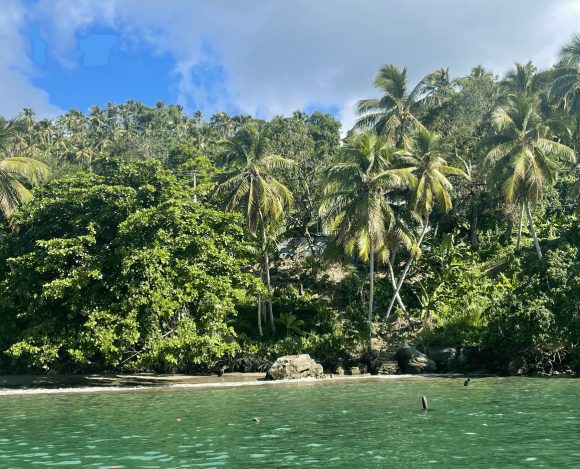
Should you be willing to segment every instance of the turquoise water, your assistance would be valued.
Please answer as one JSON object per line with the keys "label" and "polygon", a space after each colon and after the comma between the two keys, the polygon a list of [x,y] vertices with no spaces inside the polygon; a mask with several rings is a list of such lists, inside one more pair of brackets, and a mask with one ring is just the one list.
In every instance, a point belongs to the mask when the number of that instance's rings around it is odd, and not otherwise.
{"label": "turquoise water", "polygon": [[[0,468],[37,468],[45,466],[112,468],[281,468],[300,467],[323,468],[520,468],[580,468],[580,414],[579,379],[485,378],[472,380],[471,388],[463,388],[461,379],[437,379],[416,381],[372,380],[291,386],[279,385],[196,391],[60,394],[47,397],[0,397]],[[427,396],[432,411],[426,413],[421,410],[421,395]],[[251,422],[254,417],[261,419],[259,424]]]}

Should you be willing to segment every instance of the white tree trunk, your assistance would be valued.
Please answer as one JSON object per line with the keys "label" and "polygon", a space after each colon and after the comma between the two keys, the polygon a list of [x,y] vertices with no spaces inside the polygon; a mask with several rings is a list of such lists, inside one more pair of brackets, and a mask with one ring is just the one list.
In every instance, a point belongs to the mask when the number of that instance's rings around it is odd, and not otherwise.
{"label": "white tree trunk", "polygon": [[522,231],[522,227],[524,215],[524,201],[522,201],[519,220],[518,231],[516,247],[516,253],[518,253],[519,255],[520,249],[521,235]]}
{"label": "white tree trunk", "polygon": [[372,323],[373,308],[374,288],[374,247],[372,239],[370,239],[370,287],[369,302],[368,319],[369,323],[369,327],[371,327]]}
{"label": "white tree trunk", "polygon": [[[388,259],[387,263],[389,272],[389,276],[391,280],[392,287],[395,292],[396,288],[396,278],[394,274],[393,265],[394,260],[395,256],[393,254],[393,258]],[[398,303],[401,308],[406,315],[408,313],[407,312],[399,293],[398,293],[396,297]],[[395,254],[395,252],[392,253]]]}
{"label": "white tree trunk", "polygon": [[[405,267],[397,285],[396,289],[387,309],[387,313],[384,320],[385,322],[387,321],[393,306],[396,298],[400,290],[405,279],[411,264],[413,260],[413,256],[411,255],[405,266]],[[425,220],[425,221],[421,235],[418,242],[417,247],[420,248],[421,244],[427,231],[428,221],[428,215]]]}
{"label": "white tree trunk", "polygon": [[272,305],[272,300],[270,279],[269,266],[269,262],[267,244],[267,240],[264,222],[262,219],[262,233],[264,245],[264,260],[266,277],[268,294],[269,315],[271,323],[271,331],[273,334],[277,332],[276,331],[273,314]]}
{"label": "white tree trunk", "polygon": [[528,218],[530,224],[530,228],[539,259],[541,260],[542,258],[542,254],[540,246],[537,237],[534,226],[531,212],[528,201],[526,199],[525,204],[525,206]]}

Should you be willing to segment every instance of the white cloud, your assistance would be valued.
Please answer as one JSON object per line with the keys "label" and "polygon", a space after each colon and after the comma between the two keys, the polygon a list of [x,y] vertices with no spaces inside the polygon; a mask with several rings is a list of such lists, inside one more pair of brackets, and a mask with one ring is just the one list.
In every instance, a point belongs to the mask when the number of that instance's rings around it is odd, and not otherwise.
{"label": "white cloud", "polygon": [[[264,0],[223,0],[216,2],[193,0],[173,0],[169,2],[154,0],[41,0],[36,7],[51,24],[48,38],[51,52],[67,67],[75,66],[77,58],[75,33],[86,34],[93,26],[107,26],[119,31],[126,45],[153,47],[157,53],[171,53],[177,64],[174,72],[179,78],[180,102],[190,95],[207,114],[221,110],[229,104],[237,106],[241,111],[264,117],[291,112],[314,103],[324,106],[339,106],[344,128],[349,129],[355,118],[352,107],[358,99],[377,95],[371,86],[373,77],[380,64],[389,62],[401,66],[407,65],[413,83],[436,68],[449,66],[453,75],[466,75],[471,67],[479,63],[502,75],[516,60],[522,62],[532,59],[537,66],[546,67],[552,65],[559,46],[568,41],[579,28],[580,12],[577,1],[559,0],[490,0],[475,2],[460,0],[409,0],[404,2],[380,0],[298,0],[283,2]],[[223,66],[226,78],[225,89],[209,91],[207,85],[196,79],[196,68]]]}
{"label": "white cloud", "polygon": [[50,104],[48,93],[35,87],[31,82],[30,78],[39,72],[36,64],[32,62],[31,58],[30,42],[26,40],[22,33],[29,31],[28,23],[25,18],[26,10],[21,3],[8,0],[0,0],[0,61],[0,115],[10,118],[15,116],[26,107],[34,108],[40,115],[55,116],[62,111],[57,107]]}

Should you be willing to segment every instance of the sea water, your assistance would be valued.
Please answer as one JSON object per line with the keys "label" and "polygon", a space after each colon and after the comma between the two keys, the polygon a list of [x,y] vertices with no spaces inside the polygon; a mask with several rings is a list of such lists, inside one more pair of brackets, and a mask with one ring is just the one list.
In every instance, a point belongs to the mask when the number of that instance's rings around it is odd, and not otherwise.
{"label": "sea water", "polygon": [[[58,393],[19,396],[8,393],[0,397],[0,468],[78,467],[113,468],[282,468],[299,467],[322,468],[535,468],[580,468],[580,379],[491,378],[473,379],[467,389],[460,378],[417,380],[327,380],[321,383],[308,382],[295,385],[250,386],[207,390],[178,389],[172,392],[135,391],[110,393]],[[421,405],[422,395],[427,397],[431,411],[423,412]]]}

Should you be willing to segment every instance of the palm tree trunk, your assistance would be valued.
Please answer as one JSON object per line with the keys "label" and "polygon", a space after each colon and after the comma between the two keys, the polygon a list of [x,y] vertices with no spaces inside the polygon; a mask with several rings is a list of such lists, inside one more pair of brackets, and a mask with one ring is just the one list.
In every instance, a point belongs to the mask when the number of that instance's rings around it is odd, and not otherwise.
{"label": "palm tree trunk", "polygon": [[[261,337],[262,335],[263,337],[262,326],[262,295],[261,291],[258,295],[258,329]],[[261,262],[260,265],[260,279],[263,283],[263,262]]]}
{"label": "palm tree trunk", "polygon": [[368,316],[369,330],[372,330],[373,303],[374,293],[374,247],[372,239],[370,239],[370,274],[369,278],[370,282],[369,307]]}
{"label": "palm tree trunk", "polygon": [[531,212],[528,201],[526,199],[525,202],[525,206],[528,218],[530,224],[530,228],[539,259],[541,260],[542,258],[542,254],[540,246],[537,237],[534,226]]}
{"label": "palm tree trunk", "polygon": [[505,232],[503,236],[506,245],[511,243],[511,236],[513,229],[513,218],[514,217],[510,216],[507,221],[507,224]]}
{"label": "palm tree trunk", "polygon": [[518,233],[516,247],[516,254],[519,255],[520,253],[520,244],[521,240],[522,226],[524,214],[524,201],[522,201],[521,206],[519,222],[518,229]]}
{"label": "palm tree trunk", "polygon": [[[396,278],[394,274],[393,266],[396,256],[396,250],[393,250],[392,256],[387,260],[388,270],[389,268],[389,277],[390,277],[393,290],[394,292],[396,289]],[[397,294],[397,298],[396,298],[399,305],[405,314],[407,316],[407,312],[405,307],[400,296],[400,294]]]}
{"label": "palm tree trunk", "polygon": [[260,292],[258,295],[258,328],[260,336],[262,336],[263,335],[262,330],[262,323],[261,325],[262,317],[262,313],[261,309],[262,301],[262,295]]}
{"label": "palm tree trunk", "polygon": [[269,262],[267,244],[267,238],[263,218],[262,221],[262,232],[264,248],[264,262],[267,284],[268,295],[269,313],[271,324],[271,331],[273,334],[277,332],[276,331],[273,314],[272,306],[271,285],[270,281]]}
{"label": "palm tree trunk", "polygon": [[[8,263],[11,273],[13,274],[15,273],[15,269],[13,264],[12,263],[8,261]],[[3,234],[2,233],[0,229],[0,242],[1,244],[4,240]]]}
{"label": "palm tree trunk", "polygon": [[[397,285],[397,287],[387,309],[387,313],[384,320],[385,322],[387,321],[397,296],[398,295],[413,260],[413,256],[411,255],[405,266],[405,267]],[[427,214],[421,235],[418,242],[417,247],[420,248],[424,237],[427,231],[428,221],[429,216]]]}

